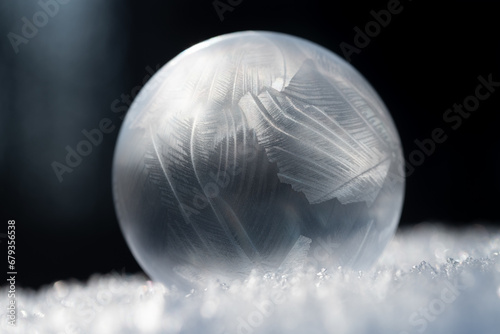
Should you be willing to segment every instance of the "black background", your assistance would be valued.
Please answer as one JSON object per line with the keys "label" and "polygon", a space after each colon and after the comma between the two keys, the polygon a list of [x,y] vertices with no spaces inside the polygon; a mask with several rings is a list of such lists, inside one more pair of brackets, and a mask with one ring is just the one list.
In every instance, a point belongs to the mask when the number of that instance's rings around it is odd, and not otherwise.
{"label": "black background", "polygon": [[[17,2],[1,0],[0,108],[0,211],[1,233],[7,233],[7,219],[16,219],[18,285],[35,288],[61,279],[75,278],[84,280],[94,273],[141,271],[123,240],[115,214],[111,191],[111,162],[122,113],[114,113],[109,105],[141,84],[149,73],[188,47],[216,35],[243,30],[269,30],[287,33],[308,39],[342,55],[341,42],[354,45],[355,27],[363,29],[373,18],[369,12],[387,8],[388,0],[367,3],[327,1],[259,1],[243,0],[220,19],[211,1],[72,1],[60,6],[58,13],[26,44],[20,44],[16,54],[7,36],[10,31],[20,34],[24,16],[30,19],[40,8],[36,1]],[[432,130],[439,127],[445,130],[447,139],[406,178],[406,193],[401,226],[409,226],[423,221],[442,222],[459,228],[477,223],[495,225],[500,221],[499,204],[500,195],[499,116],[500,87],[454,131],[442,118],[445,111],[474,93],[480,75],[500,81],[499,61],[500,53],[498,14],[494,1],[453,1],[437,3],[401,0],[402,10],[357,54],[351,54],[351,64],[361,72],[379,93],[390,111],[400,134],[406,158],[417,148],[415,141],[430,138]],[[103,118],[109,118],[116,127],[72,172],[63,175],[63,182],[59,182],[51,166],[54,161],[64,162],[67,144],[74,148],[83,137],[82,130],[95,128]]]}

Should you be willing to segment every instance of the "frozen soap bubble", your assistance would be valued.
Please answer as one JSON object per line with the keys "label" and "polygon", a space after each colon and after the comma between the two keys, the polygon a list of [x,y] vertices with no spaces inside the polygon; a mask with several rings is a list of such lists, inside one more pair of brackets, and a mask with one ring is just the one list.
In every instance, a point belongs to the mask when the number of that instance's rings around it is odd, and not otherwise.
{"label": "frozen soap bubble", "polygon": [[114,158],[113,175],[114,199],[122,231],[135,257],[146,272],[155,280],[186,287],[199,285],[215,278],[225,282],[246,277],[251,271],[281,273],[304,267],[316,269],[336,267],[366,268],[374,262],[394,233],[400,216],[405,182],[401,176],[402,150],[396,129],[386,107],[370,85],[355,69],[330,51],[308,41],[284,34],[267,32],[239,32],[213,38],[189,48],[165,65],[142,89],[127,115],[120,133]]}

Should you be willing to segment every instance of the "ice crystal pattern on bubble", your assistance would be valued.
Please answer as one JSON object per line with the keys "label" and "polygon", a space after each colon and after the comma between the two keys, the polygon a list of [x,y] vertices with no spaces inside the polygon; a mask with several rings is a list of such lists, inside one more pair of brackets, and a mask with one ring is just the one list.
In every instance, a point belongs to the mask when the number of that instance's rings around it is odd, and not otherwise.
{"label": "ice crystal pattern on bubble", "polygon": [[113,176],[115,203],[124,235],[138,261],[153,278],[166,282],[201,282],[211,277],[226,279],[245,277],[253,268],[263,272],[292,269],[289,267],[336,265],[366,267],[374,261],[394,232],[400,214],[404,182],[400,175],[402,156],[398,135],[386,108],[369,84],[351,66],[329,51],[307,41],[287,35],[265,32],[241,32],[218,37],[196,45],[182,53],[162,68],[144,88],[134,102],[121,131],[115,154]]}

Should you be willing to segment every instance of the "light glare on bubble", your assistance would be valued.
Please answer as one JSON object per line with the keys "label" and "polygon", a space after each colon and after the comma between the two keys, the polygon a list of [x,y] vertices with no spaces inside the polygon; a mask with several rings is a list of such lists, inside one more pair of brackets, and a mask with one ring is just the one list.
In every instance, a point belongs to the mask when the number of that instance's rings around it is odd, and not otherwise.
{"label": "light glare on bubble", "polygon": [[217,304],[214,300],[208,300],[204,302],[200,310],[200,313],[203,318],[207,318],[207,319],[212,317],[216,314],[218,306],[218,302]]}

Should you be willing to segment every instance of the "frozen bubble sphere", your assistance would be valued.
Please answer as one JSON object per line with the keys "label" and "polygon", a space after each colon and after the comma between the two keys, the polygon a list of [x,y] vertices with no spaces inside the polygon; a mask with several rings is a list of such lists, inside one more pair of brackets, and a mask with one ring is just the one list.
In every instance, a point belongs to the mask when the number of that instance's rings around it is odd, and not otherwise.
{"label": "frozen bubble sphere", "polygon": [[281,273],[303,267],[317,269],[341,266],[359,269],[366,268],[374,262],[394,233],[400,217],[404,188],[402,148],[393,122],[384,104],[370,85],[353,67],[327,49],[300,38],[273,32],[237,32],[213,38],[187,49],[161,68],[139,93],[129,111],[119,135],[113,166],[113,187],[115,204],[123,233],[134,255],[144,270],[155,280],[186,287],[203,284],[216,278],[223,282],[247,277],[251,271]]}

